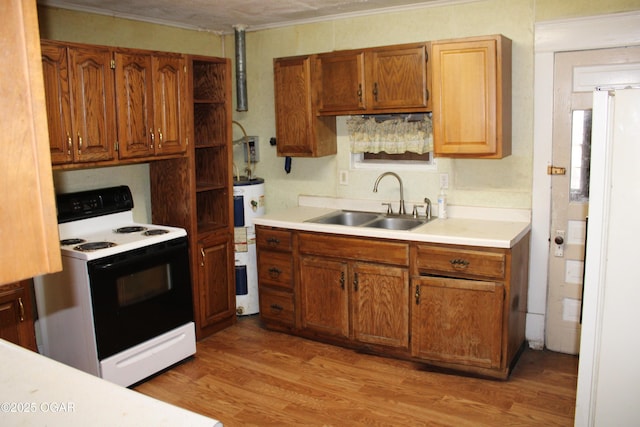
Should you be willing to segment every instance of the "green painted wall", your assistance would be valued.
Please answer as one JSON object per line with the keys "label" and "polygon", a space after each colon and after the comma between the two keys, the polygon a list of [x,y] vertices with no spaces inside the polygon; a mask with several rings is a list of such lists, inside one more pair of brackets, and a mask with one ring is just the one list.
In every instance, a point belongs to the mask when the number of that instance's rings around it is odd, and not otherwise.
{"label": "green painted wall", "polygon": [[536,22],[581,17],[604,14],[619,13],[634,11],[640,9],[640,0],[539,0],[535,0],[536,12],[535,16]]}
{"label": "green painted wall", "polygon": [[[639,0],[577,1],[535,0],[482,0],[450,6],[428,7],[414,10],[285,27],[246,33],[249,112],[234,112],[234,119],[240,122],[250,135],[260,136],[260,160],[254,171],[266,180],[267,209],[272,210],[296,205],[298,194],[308,194],[395,201],[398,190],[392,185],[376,194],[372,193],[373,182],[383,170],[351,170],[348,138],[346,134],[345,118],[338,118],[338,155],[316,159],[294,158],[291,173],[285,174],[284,159],[276,156],[275,148],[269,145],[269,139],[275,136],[275,119],[273,103],[273,58],[335,50],[501,33],[513,40],[513,155],[501,160],[466,160],[438,159],[436,171],[399,171],[405,185],[406,202],[420,201],[426,196],[435,199],[438,191],[438,173],[450,173],[449,203],[475,206],[531,208],[533,136],[534,23],[539,21],[628,11],[640,9]],[[225,36],[130,21],[123,19],[45,8],[40,8],[41,37],[62,40],[220,56],[234,57],[234,35]],[[338,185],[338,175],[341,170],[349,170],[349,185]],[[240,150],[236,148],[237,165],[241,170],[244,165]],[[241,136],[239,128],[234,127],[234,140]]]}
{"label": "green painted wall", "polygon": [[38,7],[40,38],[64,41],[134,48],[215,56],[223,56],[221,38],[216,33],[189,30],[178,28],[101,15],[77,12],[63,9],[44,7]]}

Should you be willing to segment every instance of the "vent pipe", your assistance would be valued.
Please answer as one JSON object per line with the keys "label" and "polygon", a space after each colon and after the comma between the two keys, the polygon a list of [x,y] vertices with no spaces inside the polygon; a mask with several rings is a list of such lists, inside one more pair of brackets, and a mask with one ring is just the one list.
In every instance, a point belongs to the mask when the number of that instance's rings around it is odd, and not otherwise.
{"label": "vent pipe", "polygon": [[245,36],[245,32],[246,26],[238,24],[233,26],[235,35],[235,47],[236,69],[236,86],[237,106],[236,110],[240,112],[249,110],[248,109],[246,73],[246,59]]}

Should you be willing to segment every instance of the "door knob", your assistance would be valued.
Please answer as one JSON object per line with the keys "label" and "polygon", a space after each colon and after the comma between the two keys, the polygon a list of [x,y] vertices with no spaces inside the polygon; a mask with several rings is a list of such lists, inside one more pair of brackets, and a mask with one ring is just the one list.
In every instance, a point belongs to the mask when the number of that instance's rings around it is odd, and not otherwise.
{"label": "door knob", "polygon": [[554,240],[554,242],[558,245],[562,245],[564,242],[564,240],[562,236],[556,236]]}

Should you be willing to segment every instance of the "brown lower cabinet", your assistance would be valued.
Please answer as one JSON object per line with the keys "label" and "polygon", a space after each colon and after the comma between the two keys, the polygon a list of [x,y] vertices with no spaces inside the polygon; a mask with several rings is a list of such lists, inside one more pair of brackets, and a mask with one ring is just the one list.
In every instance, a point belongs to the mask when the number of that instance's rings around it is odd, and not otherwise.
{"label": "brown lower cabinet", "polygon": [[200,240],[198,244],[199,269],[197,275],[199,294],[196,299],[197,303],[196,317],[198,315],[199,334],[205,336],[217,331],[234,323],[236,311],[235,300],[235,288],[227,285],[234,282],[233,271],[231,267],[234,263],[234,250],[231,238],[225,233],[212,233]]}
{"label": "brown lower cabinet", "polygon": [[529,234],[509,249],[423,243],[327,234],[256,226],[261,319],[265,327],[376,354],[415,361],[446,369],[488,377],[506,379],[525,344],[525,327],[528,280]]}
{"label": "brown lower cabinet", "polygon": [[0,338],[29,349],[33,351],[37,351],[35,336],[33,313],[32,296],[31,290],[32,286],[32,280],[25,280],[20,282],[2,285],[0,287]]}

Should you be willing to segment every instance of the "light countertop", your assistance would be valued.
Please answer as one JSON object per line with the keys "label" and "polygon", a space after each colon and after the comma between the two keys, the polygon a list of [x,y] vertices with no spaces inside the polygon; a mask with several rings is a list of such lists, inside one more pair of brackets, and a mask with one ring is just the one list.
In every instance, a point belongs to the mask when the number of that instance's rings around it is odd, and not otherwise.
{"label": "light countertop", "polygon": [[110,426],[128,427],[150,426],[159,427],[164,426],[223,427],[218,421],[160,401],[86,373],[0,339],[0,425],[23,426]]}
{"label": "light countertop", "polygon": [[259,225],[300,230],[347,235],[432,243],[465,245],[486,247],[511,248],[530,231],[530,211],[526,210],[456,207],[450,206],[451,217],[444,219],[437,218],[412,230],[389,230],[375,228],[313,223],[307,221],[341,209],[380,212],[379,201],[374,204],[367,201],[348,201],[330,198],[319,198],[302,196],[299,206],[270,213],[253,219],[254,224]]}

